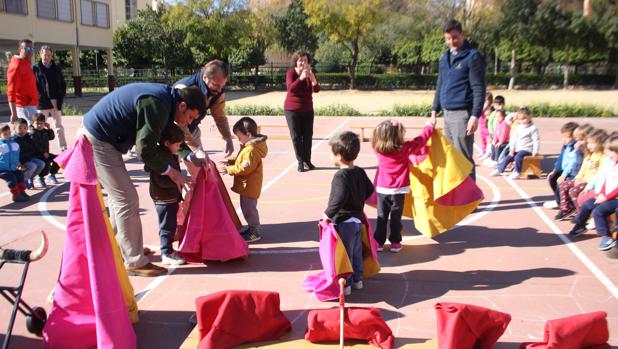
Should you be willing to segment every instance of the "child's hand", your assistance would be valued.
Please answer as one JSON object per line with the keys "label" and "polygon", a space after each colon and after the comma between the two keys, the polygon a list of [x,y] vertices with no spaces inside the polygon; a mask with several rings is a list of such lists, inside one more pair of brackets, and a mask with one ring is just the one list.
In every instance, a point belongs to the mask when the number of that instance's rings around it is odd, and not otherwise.
{"label": "child's hand", "polygon": [[515,156],[515,152],[514,151],[510,151],[512,152],[509,152],[509,156],[514,157]]}
{"label": "child's hand", "polygon": [[49,153],[44,153],[43,156],[46,160],[47,159],[49,158]]}
{"label": "child's hand", "polygon": [[45,128],[50,129],[50,124],[46,122],[45,123]]}
{"label": "child's hand", "polygon": [[227,174],[227,164],[224,162],[220,162],[219,166],[218,167],[219,173],[223,174]]}
{"label": "child's hand", "polygon": [[595,202],[595,204],[599,204],[603,203],[607,201],[607,199],[604,194],[599,194],[596,199]]}
{"label": "child's hand", "polygon": [[24,170],[25,172],[25,170],[24,166],[20,163],[19,162],[16,166],[16,169],[23,172]]}

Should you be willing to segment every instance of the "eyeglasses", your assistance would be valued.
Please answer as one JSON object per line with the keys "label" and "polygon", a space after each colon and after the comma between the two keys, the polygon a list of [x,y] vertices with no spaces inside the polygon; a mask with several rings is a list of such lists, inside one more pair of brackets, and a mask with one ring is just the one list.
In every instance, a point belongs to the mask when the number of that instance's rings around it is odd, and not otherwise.
{"label": "eyeglasses", "polygon": [[29,52],[34,52],[34,48],[32,47],[23,47],[23,50]]}

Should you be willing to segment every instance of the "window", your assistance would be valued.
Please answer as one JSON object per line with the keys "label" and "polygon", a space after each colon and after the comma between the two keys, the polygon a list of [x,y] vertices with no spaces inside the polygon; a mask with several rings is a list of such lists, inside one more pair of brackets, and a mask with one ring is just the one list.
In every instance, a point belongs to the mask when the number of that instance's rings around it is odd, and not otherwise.
{"label": "window", "polygon": [[73,22],[72,9],[72,0],[36,0],[37,12],[37,17],[41,18],[58,20],[62,21]]}
{"label": "window", "polygon": [[81,23],[85,25],[94,25],[93,14],[93,2],[89,0],[81,0],[80,5],[81,19]]}
{"label": "window", "polygon": [[95,25],[98,27],[105,28],[109,28],[108,11],[109,7],[107,4],[99,2],[95,2],[95,12],[96,16],[95,17],[96,21]]}
{"label": "window", "polygon": [[136,17],[137,1],[138,0],[125,0],[125,18],[127,21]]}
{"label": "window", "polygon": [[61,21],[73,22],[73,11],[72,0],[57,0],[57,16],[56,18]]}
{"label": "window", "polygon": [[4,12],[15,14],[27,15],[28,14],[27,9],[27,4],[26,0],[0,0],[0,10]]}
{"label": "window", "polygon": [[55,2],[54,0],[38,0],[36,1],[37,13],[37,17],[42,18],[51,19],[55,19],[56,17]]}

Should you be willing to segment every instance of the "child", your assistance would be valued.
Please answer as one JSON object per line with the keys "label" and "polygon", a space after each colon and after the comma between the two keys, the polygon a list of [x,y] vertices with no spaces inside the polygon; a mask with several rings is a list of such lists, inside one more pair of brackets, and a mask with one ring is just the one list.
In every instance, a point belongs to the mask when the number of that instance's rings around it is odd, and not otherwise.
{"label": "child", "polygon": [[331,158],[333,162],[339,169],[335,174],[331,183],[331,189],[327,208],[324,212],[323,219],[327,222],[333,222],[350,259],[353,269],[353,275],[348,277],[344,291],[345,296],[351,294],[351,289],[363,289],[362,281],[363,271],[362,248],[361,234],[364,204],[374,190],[372,183],[363,169],[353,165],[360,151],[360,141],[358,135],[350,131],[346,131],[333,136],[329,141],[332,153]]}
{"label": "child", "polygon": [[255,121],[248,117],[243,117],[234,124],[233,128],[233,132],[241,143],[241,147],[235,159],[229,159],[228,162],[223,162],[220,169],[221,173],[234,176],[234,182],[232,190],[240,195],[240,202],[243,215],[248,224],[248,228],[240,233],[247,242],[253,242],[261,239],[259,213],[257,209],[257,204],[261,191],[263,179],[263,167],[262,160],[267,154],[266,136],[257,133],[257,125]]}
{"label": "child", "polygon": [[608,250],[615,246],[616,242],[611,233],[607,220],[610,215],[618,211],[618,135],[613,135],[605,142],[605,154],[609,160],[607,166],[603,166],[599,175],[595,188],[596,198],[589,199],[582,205],[576,219],[575,225],[569,233],[570,237],[576,237],[586,232],[586,222],[591,215],[596,225],[597,235],[602,236],[602,240],[598,248],[603,251]]}
{"label": "child", "polygon": [[378,214],[377,225],[374,236],[379,245],[378,251],[383,251],[383,246],[386,240],[387,223],[390,215],[390,251],[395,253],[402,250],[401,237],[402,225],[401,221],[405,196],[410,190],[409,168],[410,164],[409,156],[413,154],[418,155],[431,136],[434,130],[434,125],[428,124],[419,136],[408,142],[404,142],[405,127],[395,120],[387,120],[380,123],[374,130],[372,138],[372,146],[378,159],[378,171],[376,191],[378,196],[377,205]]}
{"label": "child", "polygon": [[[501,110],[505,110],[505,97],[499,95],[494,98],[493,103],[493,111],[489,116],[487,120],[487,125],[489,133],[490,144],[488,145],[490,148],[488,152],[492,153],[493,149],[491,142],[494,138],[495,128],[497,124],[495,120],[496,120],[496,113]],[[491,161],[490,156],[486,156],[484,163],[486,165],[490,165]]]}
{"label": "child", "polygon": [[478,158],[478,160],[483,160],[487,158],[491,155],[488,151],[487,146],[491,143],[491,139],[489,137],[489,132],[488,128],[487,119],[490,113],[494,111],[492,106],[493,102],[493,96],[491,92],[486,92],[486,96],[485,101],[479,121],[479,128],[481,140],[481,146],[482,154]]}
{"label": "child", "polygon": [[[577,198],[587,184],[588,180],[592,178],[596,173],[603,157],[603,144],[607,138],[607,133],[603,130],[594,130],[592,126],[585,124],[578,127],[574,132],[574,136],[577,141],[575,147],[579,150],[583,151],[585,155],[577,175],[572,179],[566,179],[559,185],[560,209],[554,219],[559,220],[567,218],[575,213]],[[582,178],[588,179],[582,182]]]}
{"label": "child", "polygon": [[26,119],[22,118],[18,118],[14,124],[15,141],[20,145],[20,158],[19,160],[26,170],[24,172],[24,177],[27,189],[33,189],[35,184],[39,188],[44,188],[46,184],[37,177],[45,167],[45,162],[40,159],[41,155],[32,139],[28,133],[28,123]]}
{"label": "child", "polygon": [[4,124],[0,129],[0,178],[6,181],[12,194],[12,198],[14,202],[24,202],[29,200],[29,196],[25,192],[26,187],[24,182],[23,167],[19,161],[19,155],[20,151],[19,144],[14,141],[11,137],[11,132],[9,124]]}
{"label": "child", "polygon": [[511,179],[519,178],[522,167],[523,160],[525,156],[533,155],[537,155],[539,150],[540,140],[538,129],[532,122],[532,118],[531,113],[527,107],[520,107],[517,116],[517,120],[519,124],[516,129],[513,140],[509,144],[509,155],[500,162],[498,164],[498,168],[491,173],[492,176],[497,176],[503,173],[508,164],[515,160],[515,166],[514,170],[510,176]]}
{"label": "child", "polygon": [[[173,182],[169,176],[158,173],[145,165],[145,171],[150,173],[150,184],[149,193],[154,202],[158,218],[161,255],[162,263],[175,266],[185,264],[185,260],[174,251],[172,245],[177,226],[177,215],[179,207],[179,203],[182,199],[182,195],[181,190],[175,182]],[[175,124],[171,124],[164,131],[158,145],[157,150],[158,156],[174,169],[180,171],[180,165],[176,154],[180,146],[184,139],[184,132]]]}
{"label": "child", "polygon": [[568,122],[561,127],[562,141],[563,145],[560,153],[556,160],[553,170],[547,176],[549,184],[554,194],[555,199],[544,203],[544,207],[552,209],[558,208],[560,200],[558,182],[561,179],[571,179],[575,177],[581,165],[581,161],[583,157],[583,153],[575,148],[576,139],[573,136],[574,131],[579,125],[573,122]]}
{"label": "child", "polygon": [[494,134],[494,138],[492,142],[493,148],[491,158],[492,162],[489,166],[494,166],[498,163],[499,156],[502,152],[508,145],[509,142],[510,126],[505,120],[506,114],[504,110],[496,111],[496,125]]}
{"label": "child", "polygon": [[46,116],[40,112],[35,115],[35,122],[30,132],[30,135],[36,146],[38,151],[41,155],[41,160],[45,162],[45,166],[39,175],[40,182],[45,183],[45,176],[48,175],[47,178],[52,184],[57,184],[59,183],[55,175],[59,172],[59,167],[53,160],[55,159],[56,155],[49,153],[49,142],[55,138],[55,134],[46,121]]}

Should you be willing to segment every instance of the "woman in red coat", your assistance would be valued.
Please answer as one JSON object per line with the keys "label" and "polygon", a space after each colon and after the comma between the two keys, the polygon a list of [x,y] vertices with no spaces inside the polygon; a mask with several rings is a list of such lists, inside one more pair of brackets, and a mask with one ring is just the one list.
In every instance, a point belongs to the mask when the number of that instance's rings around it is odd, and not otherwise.
{"label": "woman in red coat", "polygon": [[311,162],[311,155],[314,115],[312,93],[317,93],[320,89],[316,78],[312,70],[310,57],[305,51],[296,51],[293,56],[293,60],[294,66],[287,71],[286,78],[287,93],[284,105],[285,114],[296,157],[298,162],[298,171],[302,172],[315,169],[315,167]]}

